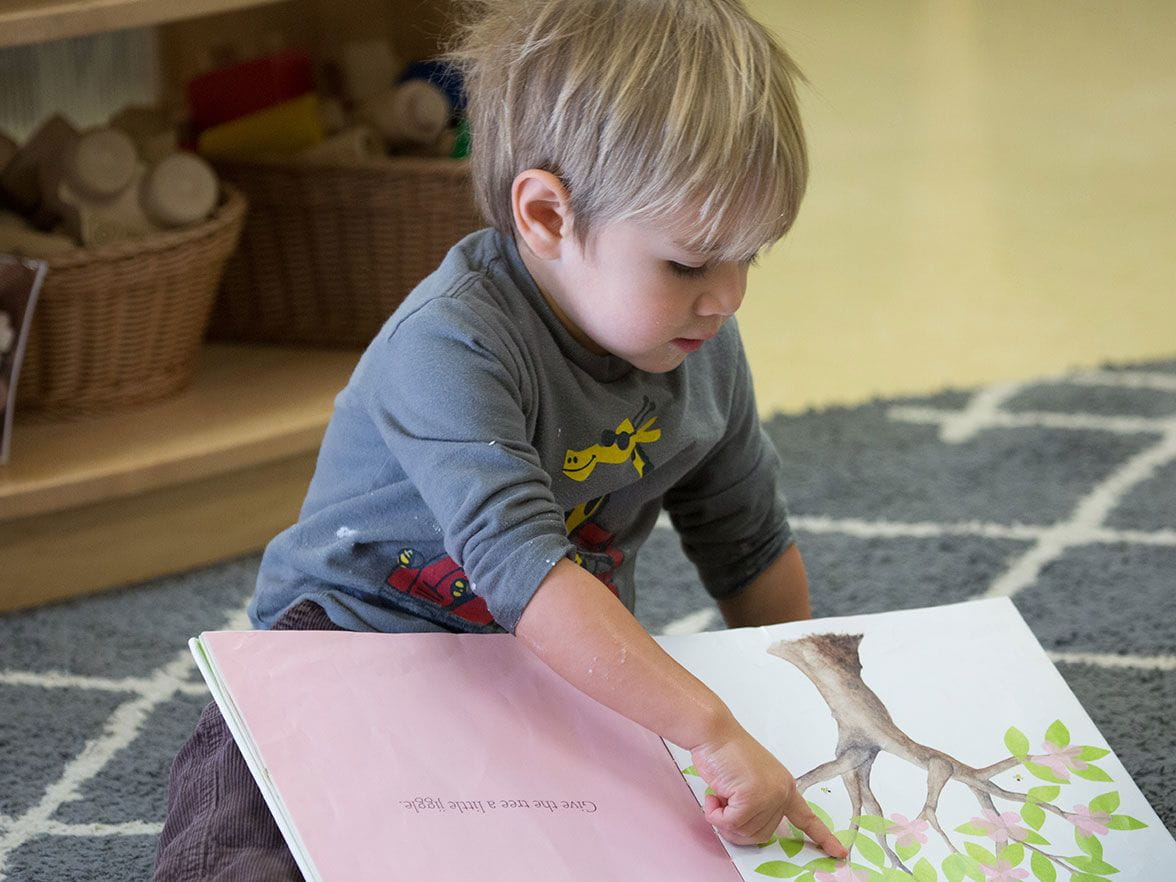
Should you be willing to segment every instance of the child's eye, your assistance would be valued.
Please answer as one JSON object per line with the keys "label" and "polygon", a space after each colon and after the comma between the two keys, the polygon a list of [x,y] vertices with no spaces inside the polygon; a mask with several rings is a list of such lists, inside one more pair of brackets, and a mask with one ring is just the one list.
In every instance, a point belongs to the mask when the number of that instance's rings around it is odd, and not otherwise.
{"label": "child's eye", "polygon": [[675,261],[667,261],[672,272],[683,277],[697,277],[703,275],[709,267],[705,264],[698,266],[693,266],[679,263]]}

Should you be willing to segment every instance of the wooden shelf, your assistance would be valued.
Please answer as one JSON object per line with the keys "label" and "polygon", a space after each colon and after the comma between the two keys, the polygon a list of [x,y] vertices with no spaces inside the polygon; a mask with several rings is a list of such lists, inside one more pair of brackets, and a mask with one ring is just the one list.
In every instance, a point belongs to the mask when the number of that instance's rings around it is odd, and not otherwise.
{"label": "wooden shelf", "polygon": [[[69,422],[45,422],[18,410],[10,466],[0,466],[0,613],[206,565],[258,549],[296,519],[336,395],[346,381],[361,353],[276,347],[208,345],[194,384],[182,394],[153,406]],[[0,49],[134,27],[158,26],[163,88],[172,101],[211,51],[240,35],[277,35],[291,45],[313,45],[326,57],[347,42],[386,34],[402,59],[424,58],[436,53],[440,35],[447,33],[451,0],[350,0],[342,5],[326,0],[0,0]]]}
{"label": "wooden shelf", "polygon": [[87,34],[160,24],[279,2],[282,0],[0,0],[0,48],[81,36]]}
{"label": "wooden shelf", "polygon": [[182,394],[152,406],[69,422],[40,422],[17,414],[10,465],[0,468],[0,610],[16,608],[173,572],[254,550],[295,519],[334,400],[357,362],[360,352],[253,346],[207,345],[194,384]]}
{"label": "wooden shelf", "polygon": [[77,421],[45,422],[16,420],[10,465],[0,468],[0,524],[11,519],[51,513],[101,500],[141,493],[267,463],[317,449],[337,392],[345,383],[358,358],[358,352],[208,344],[203,350],[200,369],[191,387],[177,396],[150,406]]}

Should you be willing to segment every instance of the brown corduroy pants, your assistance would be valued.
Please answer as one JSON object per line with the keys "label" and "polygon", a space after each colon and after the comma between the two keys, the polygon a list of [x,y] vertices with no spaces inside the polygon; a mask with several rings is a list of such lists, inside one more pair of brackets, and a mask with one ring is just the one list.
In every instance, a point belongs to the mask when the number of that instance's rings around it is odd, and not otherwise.
{"label": "brown corduroy pants", "polygon": [[[154,882],[246,882],[303,882],[303,878],[216,704],[208,703],[201,716],[194,734],[177,755],[170,772],[167,817],[157,845]],[[340,630],[319,606],[306,600],[284,613],[273,630]]]}

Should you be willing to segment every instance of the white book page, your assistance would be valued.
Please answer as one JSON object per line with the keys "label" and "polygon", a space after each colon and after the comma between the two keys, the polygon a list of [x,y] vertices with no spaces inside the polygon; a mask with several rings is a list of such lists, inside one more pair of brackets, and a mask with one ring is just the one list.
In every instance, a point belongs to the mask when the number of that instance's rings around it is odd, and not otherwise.
{"label": "white book page", "polygon": [[[990,882],[1176,879],[1176,844],[1008,599],[994,599],[928,609],[811,621],[770,627],[656,638],[670,654],[715,690],[754,737],[774,752],[805,787],[804,795],[851,849],[849,862],[834,862],[813,846],[786,837],[761,848],[726,846],[744,879],[791,878],[806,882],[890,882],[904,879]],[[682,770],[690,768],[690,754],[669,745]],[[697,776],[686,775],[701,803],[705,786]]]}

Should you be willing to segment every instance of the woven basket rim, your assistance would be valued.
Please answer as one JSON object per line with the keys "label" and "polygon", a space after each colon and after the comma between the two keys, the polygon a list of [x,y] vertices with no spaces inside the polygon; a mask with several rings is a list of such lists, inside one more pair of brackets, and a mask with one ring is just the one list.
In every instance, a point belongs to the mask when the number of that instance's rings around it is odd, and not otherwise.
{"label": "woven basket rim", "polygon": [[279,156],[248,159],[215,159],[210,161],[215,168],[245,171],[255,170],[259,172],[272,171],[289,172],[311,175],[333,172],[387,172],[391,170],[402,172],[415,173],[464,175],[468,173],[469,159],[463,158],[385,155],[361,159],[331,159],[313,162],[303,161]]}
{"label": "woven basket rim", "polygon": [[98,262],[121,260],[128,257],[170,250],[196,240],[213,235],[223,228],[237,221],[247,209],[247,199],[241,191],[229,183],[221,181],[221,201],[208,219],[191,227],[123,240],[94,248],[79,247],[47,259],[49,270],[59,271]]}

